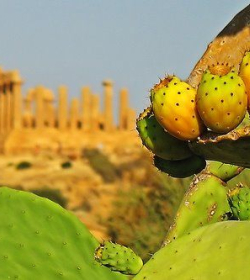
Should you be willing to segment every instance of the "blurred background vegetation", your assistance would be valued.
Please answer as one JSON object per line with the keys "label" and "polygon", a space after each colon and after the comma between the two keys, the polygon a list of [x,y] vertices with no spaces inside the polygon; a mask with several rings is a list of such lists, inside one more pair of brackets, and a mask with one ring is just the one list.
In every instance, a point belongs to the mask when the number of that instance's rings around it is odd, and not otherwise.
{"label": "blurred background vegetation", "polygon": [[[182,179],[172,178],[156,169],[152,164],[152,159],[148,152],[140,148],[136,152],[126,153],[121,149],[114,154],[107,153],[100,149],[85,149],[78,159],[65,157],[56,159],[49,157],[45,161],[43,157],[40,162],[25,159],[5,164],[5,168],[23,176],[21,184],[7,183],[3,184],[18,189],[28,190],[40,196],[45,197],[57,203],[75,213],[86,225],[98,230],[113,241],[130,247],[146,261],[161,245],[168,229],[172,222],[177,209],[192,178]],[[250,170],[246,170],[229,182],[230,188],[239,183],[249,185]],[[48,169],[28,184],[28,180],[44,166]],[[46,181],[46,174],[50,174],[50,180]],[[71,203],[78,198],[78,204]]]}
{"label": "blurred background vegetation", "polygon": [[[113,241],[131,247],[145,260],[160,247],[186,189],[192,178],[184,179],[176,179],[172,178],[167,175],[160,172],[153,166],[149,157],[143,151],[138,159],[118,165],[112,164],[106,155],[96,150],[85,150],[83,156],[87,157],[91,166],[95,171],[103,176],[104,181],[109,182],[117,181],[120,186],[117,193],[116,198],[113,203],[110,215],[105,219],[100,219],[100,223],[106,226],[108,230],[108,234]],[[132,176],[133,180],[130,181],[130,184],[124,185],[120,180],[126,172],[133,172],[133,170],[145,170],[144,176]]]}

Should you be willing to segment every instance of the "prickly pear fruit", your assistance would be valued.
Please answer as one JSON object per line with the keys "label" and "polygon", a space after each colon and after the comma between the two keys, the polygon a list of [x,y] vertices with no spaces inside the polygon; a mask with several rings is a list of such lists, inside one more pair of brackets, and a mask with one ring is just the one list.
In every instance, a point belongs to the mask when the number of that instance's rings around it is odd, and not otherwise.
{"label": "prickly pear fruit", "polygon": [[203,172],[211,174],[219,178],[223,181],[225,182],[228,181],[236,176],[241,173],[244,169],[245,168],[241,167],[235,165],[222,163],[223,162],[214,161],[212,161],[207,163],[206,170]]}
{"label": "prickly pear fruit", "polygon": [[238,126],[245,117],[247,106],[247,96],[244,83],[233,67],[230,71],[225,65],[225,72],[221,69],[223,65],[217,65],[204,72],[201,82],[198,88],[196,99],[198,111],[206,126],[216,133],[226,133],[232,130]]}
{"label": "prickly pear fruit", "polygon": [[178,139],[171,135],[163,129],[157,121],[150,108],[147,108],[139,117],[136,123],[137,127],[137,131],[138,131],[141,138],[143,144],[151,151],[156,155],[164,159],[169,160],[179,160],[184,159],[189,157],[193,154],[189,148],[187,142]]}
{"label": "prickly pear fruit", "polygon": [[112,272],[107,268],[100,265],[94,260],[94,252],[99,243],[91,234],[83,224],[75,216],[58,205],[49,200],[24,191],[18,191],[1,186],[0,191],[0,244],[1,252],[0,279],[6,279],[45,280],[43,279],[56,280],[60,279],[69,280],[118,280],[127,279],[126,276]]}
{"label": "prickly pear fruit", "polygon": [[210,175],[205,175],[201,174],[196,178],[193,181],[190,187],[186,193],[182,201],[178,210],[172,226],[171,226],[167,235],[164,243],[167,244],[178,238],[199,227],[221,221],[227,219],[227,216],[231,211],[227,198],[227,191],[225,187],[225,183],[218,178],[214,176]]}
{"label": "prickly pear fruit", "polygon": [[134,275],[138,273],[142,267],[143,265],[142,259],[132,251],[132,249],[126,247],[119,244],[117,244],[107,241],[104,242],[104,243],[99,246],[96,250],[95,255],[95,259],[103,265],[109,267],[111,270],[120,272],[121,273],[129,275]]}
{"label": "prickly pear fruit", "polygon": [[156,156],[154,158],[154,164],[161,172],[165,172],[166,173],[170,176],[177,178],[183,178],[191,176],[198,173],[204,169],[206,165],[206,161],[201,157],[194,155],[184,160],[166,160]]}
{"label": "prickly pear fruit", "polygon": [[250,253],[250,221],[225,221],[202,227],[199,228],[180,238],[156,252],[149,261],[145,264],[141,270],[132,280],[171,280],[175,279],[182,280],[197,280],[195,279],[210,280],[249,279],[250,271]]}
{"label": "prickly pear fruit", "polygon": [[248,107],[250,104],[250,52],[246,52],[241,63],[239,71],[239,75],[242,79],[245,85],[247,94],[248,96]]}
{"label": "prickly pear fruit", "polygon": [[228,192],[228,198],[230,206],[232,210],[233,215],[235,219],[244,220],[250,220],[250,188],[240,185],[233,189]]}
{"label": "prickly pear fruit", "polygon": [[186,83],[182,81],[175,76],[169,76],[161,80],[160,83],[155,85],[151,92],[151,100],[154,113],[157,120],[162,126],[165,129],[171,134],[177,138],[184,140],[192,140],[197,138],[204,131],[204,126],[200,118],[196,109],[195,99],[196,95],[196,90]]}

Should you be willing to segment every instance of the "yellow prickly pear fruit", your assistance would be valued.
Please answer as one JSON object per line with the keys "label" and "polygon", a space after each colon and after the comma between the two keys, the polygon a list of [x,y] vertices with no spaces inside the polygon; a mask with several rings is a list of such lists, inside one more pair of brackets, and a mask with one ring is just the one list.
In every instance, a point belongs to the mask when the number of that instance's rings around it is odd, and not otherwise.
{"label": "yellow prickly pear fruit", "polygon": [[242,79],[245,85],[247,94],[248,96],[248,108],[250,104],[250,52],[246,52],[241,63],[239,71],[239,75]]}
{"label": "yellow prickly pear fruit", "polygon": [[177,138],[183,140],[193,140],[200,136],[204,129],[205,128],[198,114],[195,103],[196,91],[195,89],[185,82],[181,81],[178,77],[174,76],[167,76],[157,84],[154,87],[151,91],[151,100],[154,113],[157,120],[161,125],[165,129],[171,134]]}
{"label": "yellow prickly pear fruit", "polygon": [[235,69],[223,64],[217,64],[219,65],[214,65],[204,72],[202,79],[198,88],[196,99],[198,111],[205,125],[213,131],[219,133],[226,133],[232,130],[238,126],[245,117],[247,106],[247,96],[244,83],[235,70]]}

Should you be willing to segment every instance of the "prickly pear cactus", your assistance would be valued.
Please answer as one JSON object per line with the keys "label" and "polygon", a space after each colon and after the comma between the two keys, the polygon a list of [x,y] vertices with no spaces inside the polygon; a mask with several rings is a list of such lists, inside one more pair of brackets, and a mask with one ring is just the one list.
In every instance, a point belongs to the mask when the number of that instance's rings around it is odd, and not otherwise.
{"label": "prickly pear cactus", "polygon": [[250,220],[250,188],[245,186],[240,185],[229,191],[228,196],[230,206],[232,210],[233,215],[235,219],[244,220]]}
{"label": "prickly pear cactus", "polygon": [[226,164],[219,162],[213,161],[207,163],[206,170],[204,170],[204,174],[205,173],[211,174],[219,178],[223,181],[226,182],[233,178],[242,172],[244,169],[245,168],[234,165],[230,164]]}
{"label": "prickly pear cactus", "polygon": [[152,109],[149,107],[140,115],[136,122],[136,127],[143,144],[152,152],[156,155],[164,159],[169,160],[181,160],[190,157],[192,153],[188,146],[188,143],[180,140],[174,137],[164,130],[162,126],[160,126],[152,112]]}
{"label": "prickly pear cactus", "polygon": [[159,250],[144,266],[137,276],[133,280],[172,280],[176,279],[180,280],[195,279],[209,280],[214,279],[226,280],[233,279],[248,279],[250,274],[250,266],[248,265],[250,261],[250,221],[226,221],[202,227],[192,231]]}
{"label": "prickly pear cactus", "polygon": [[192,87],[175,76],[169,76],[161,80],[151,91],[151,100],[154,113],[156,118],[161,125],[171,134],[177,138],[184,140],[191,140],[195,139],[204,131],[204,127],[196,109],[195,101],[196,95],[196,90],[192,88]]}
{"label": "prickly pear cactus", "polygon": [[227,193],[226,184],[218,178],[212,175],[202,174],[193,180],[181,203],[176,215],[174,222],[170,228],[164,243],[167,244],[180,237],[197,228],[205,225],[214,223],[222,221],[227,218],[227,214],[231,212],[231,210],[227,198]]}
{"label": "prickly pear cactus", "polygon": [[124,246],[109,241],[105,241],[96,249],[95,254],[95,258],[98,262],[114,271],[118,271],[124,274],[130,275],[134,275],[138,273],[142,267],[143,265],[142,259],[137,255],[133,252],[133,250]]}
{"label": "prickly pear cactus", "polygon": [[126,277],[115,273],[95,262],[94,257],[95,248],[98,246],[97,240],[93,237],[82,223],[73,215],[58,205],[48,200],[26,192],[13,190],[5,187],[0,187],[0,248],[1,254],[0,279],[41,280],[47,279],[52,280],[64,279],[70,280],[74,279],[89,280],[119,280],[126,279]]}
{"label": "prickly pear cactus", "polygon": [[191,176],[200,172],[204,169],[206,165],[206,161],[201,157],[194,155],[192,155],[192,156],[182,160],[166,160],[156,156],[154,156],[154,166],[162,172],[166,173],[170,176],[176,178],[185,178]]}
{"label": "prickly pear cactus", "polygon": [[247,127],[237,129],[223,135],[219,135],[211,132],[203,135],[198,139],[189,143],[191,150],[196,154],[206,159],[240,166],[248,168],[250,167],[250,126],[245,126]]}
{"label": "prickly pear cactus", "polygon": [[[167,77],[154,87],[151,91],[151,100],[154,113],[157,120],[163,128],[177,138],[188,141],[188,145],[194,154],[206,160],[218,161],[222,163],[210,163],[198,176],[194,176],[194,180],[186,194],[166,239],[166,246],[159,250],[141,270],[134,280],[177,280],[245,279],[249,279],[250,269],[248,265],[250,259],[250,221],[225,221],[234,211],[235,219],[248,219],[250,214],[249,208],[250,194],[249,189],[238,188],[227,194],[226,184],[221,180],[228,181],[242,171],[244,167],[250,168],[250,128],[247,107],[250,103],[248,97],[250,80],[249,76],[250,72],[249,64],[250,54],[250,29],[249,24],[250,4],[234,18],[209,45],[205,53],[195,66],[186,83],[182,82],[174,76]],[[165,161],[155,155],[155,164],[170,175],[174,164],[179,161]],[[235,70],[227,66],[235,65]],[[241,63],[240,70],[238,76],[238,68]]]}
{"label": "prickly pear cactus", "polygon": [[[239,73],[240,76],[244,82],[246,89],[246,90],[248,97],[249,101],[250,99],[250,52],[248,52],[250,51],[246,52],[244,56],[240,66]],[[249,110],[249,106],[250,104],[248,104],[248,108]]]}

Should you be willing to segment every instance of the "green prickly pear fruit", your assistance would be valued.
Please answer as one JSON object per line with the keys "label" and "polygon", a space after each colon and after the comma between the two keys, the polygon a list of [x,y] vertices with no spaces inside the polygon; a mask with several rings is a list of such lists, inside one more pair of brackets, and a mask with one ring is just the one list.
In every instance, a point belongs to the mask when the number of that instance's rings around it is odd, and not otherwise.
{"label": "green prickly pear fruit", "polygon": [[103,265],[109,267],[111,270],[120,272],[121,273],[129,275],[134,275],[138,273],[142,267],[143,265],[142,259],[132,251],[132,249],[126,247],[119,244],[117,244],[107,241],[104,242],[104,243],[99,246],[96,250],[95,255],[95,259]]}
{"label": "green prickly pear fruit", "polygon": [[24,191],[18,191],[1,186],[0,191],[0,242],[1,254],[0,279],[45,280],[43,279],[56,280],[60,279],[69,280],[123,280],[128,278],[126,276],[112,272],[107,268],[100,265],[94,260],[94,252],[99,243],[90,233],[80,220],[57,204],[49,200]]}
{"label": "green prickly pear fruit", "polygon": [[177,138],[184,140],[193,140],[197,138],[203,132],[205,128],[200,118],[196,108],[195,98],[196,96],[196,90],[186,83],[182,81],[175,76],[167,76],[157,84],[154,87],[151,91],[151,100],[154,113],[157,120],[163,128],[167,130],[171,134]]}
{"label": "green prickly pear fruit", "polygon": [[228,194],[228,198],[230,206],[232,210],[233,216],[235,219],[244,220],[250,220],[250,188],[240,185],[235,188],[229,191]]}
{"label": "green prickly pear fruit", "polygon": [[207,164],[206,168],[207,169],[203,172],[211,174],[219,178],[223,181],[225,182],[233,178],[239,174],[244,170],[244,167],[240,167],[235,165],[222,163],[217,161],[212,161]]}
{"label": "green prickly pear fruit", "polygon": [[169,160],[179,160],[184,159],[189,157],[193,154],[189,148],[188,143],[184,141],[178,139],[171,135],[163,129],[157,121],[150,108],[147,108],[139,117],[136,123],[137,127],[137,131],[138,131],[141,138],[143,144],[151,151],[156,155],[164,159]]}
{"label": "green prickly pear fruit", "polygon": [[226,133],[232,130],[238,126],[245,117],[247,106],[247,96],[244,83],[233,67],[230,71],[230,67],[223,65],[217,65],[210,68],[204,72],[202,79],[198,88],[196,99],[198,111],[206,126],[216,133]]}
{"label": "green prickly pear fruit", "polygon": [[167,244],[178,238],[199,227],[218,222],[225,220],[231,211],[227,198],[227,190],[223,181],[216,177],[211,175],[202,174],[195,178],[190,187],[186,193],[180,205],[173,223],[169,230],[164,243]]}
{"label": "green prickly pear fruit", "polygon": [[242,79],[244,82],[246,89],[246,90],[248,97],[248,108],[249,110],[250,100],[250,52],[246,52],[241,63],[239,71],[239,75]]}
{"label": "green prickly pear fruit", "polygon": [[190,157],[182,160],[166,160],[156,156],[154,158],[154,165],[162,172],[166,172],[169,176],[177,178],[183,178],[191,176],[200,172],[204,169],[206,165],[206,161],[201,157],[194,155]]}
{"label": "green prickly pear fruit", "polygon": [[230,280],[249,279],[250,271],[250,221],[225,221],[198,228],[195,230],[164,247],[154,254],[150,260],[145,264],[141,270],[132,280],[199,280]]}

